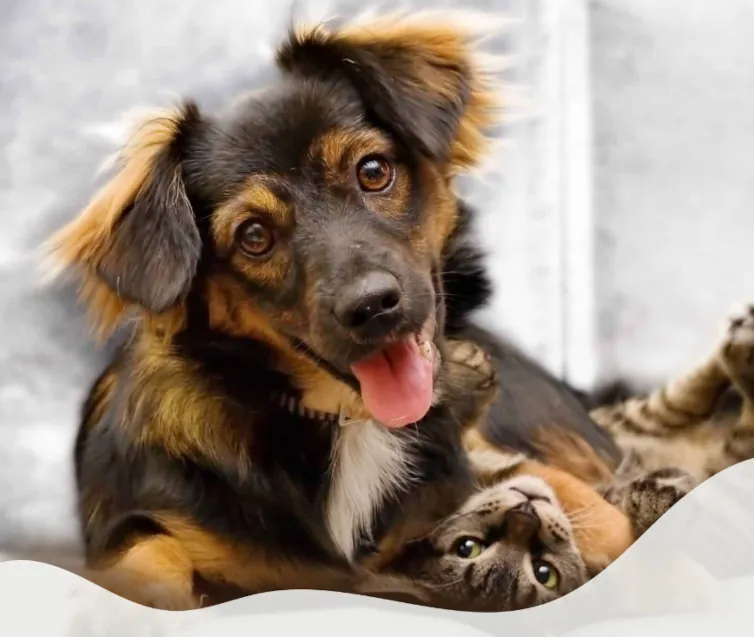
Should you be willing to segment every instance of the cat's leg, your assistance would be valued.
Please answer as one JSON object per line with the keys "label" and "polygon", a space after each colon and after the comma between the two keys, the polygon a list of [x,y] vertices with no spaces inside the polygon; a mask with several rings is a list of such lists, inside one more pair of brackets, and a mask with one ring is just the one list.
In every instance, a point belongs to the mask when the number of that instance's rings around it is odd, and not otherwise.
{"label": "cat's leg", "polygon": [[614,434],[643,436],[650,435],[661,436],[671,434],[679,430],[706,423],[714,411],[720,397],[728,387],[730,382],[726,370],[721,366],[717,350],[698,365],[668,382],[645,397],[634,397],[616,405],[599,407],[591,411],[591,416],[596,422]]}
{"label": "cat's leg", "polygon": [[737,462],[754,458],[754,305],[748,305],[734,313],[727,322],[724,335],[719,350],[718,357],[720,364],[741,396],[742,402],[739,417],[727,436],[725,443],[726,464],[729,466]]}

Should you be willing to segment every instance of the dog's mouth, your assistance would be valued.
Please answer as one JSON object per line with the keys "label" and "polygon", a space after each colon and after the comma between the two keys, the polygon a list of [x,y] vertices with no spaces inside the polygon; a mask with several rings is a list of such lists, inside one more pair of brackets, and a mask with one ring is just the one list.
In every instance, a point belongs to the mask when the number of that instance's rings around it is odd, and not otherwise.
{"label": "dog's mouth", "polygon": [[350,343],[343,357],[328,356],[329,352],[339,350],[334,345],[321,343],[321,347],[313,346],[297,338],[291,338],[295,351],[304,354],[320,367],[360,396],[364,411],[368,412],[372,419],[390,428],[400,428],[417,423],[424,419],[439,398],[435,386],[442,363],[442,345],[436,340],[443,335],[444,315],[441,294],[435,294],[434,306],[422,322],[417,321],[413,329],[407,326],[370,343]]}
{"label": "dog's mouth", "polygon": [[439,355],[429,329],[425,328],[419,333],[392,341],[378,351],[351,365],[351,371],[359,383],[361,397],[365,407],[374,419],[391,428],[400,428],[420,421],[427,415],[433,403],[435,377],[439,366]]}

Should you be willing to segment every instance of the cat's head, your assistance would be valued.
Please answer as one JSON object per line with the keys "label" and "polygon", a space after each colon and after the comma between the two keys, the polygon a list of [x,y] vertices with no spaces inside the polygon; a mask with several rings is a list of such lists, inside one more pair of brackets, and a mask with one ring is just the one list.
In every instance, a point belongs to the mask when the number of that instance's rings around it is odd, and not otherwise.
{"label": "cat's head", "polygon": [[586,568],[575,541],[571,525],[551,488],[541,479],[531,476],[518,476],[502,482],[474,494],[457,513],[447,518],[427,537],[408,545],[399,557],[390,566],[390,575],[393,581],[411,582],[414,595],[429,605],[458,610],[483,611],[503,611],[521,609],[548,602],[576,589],[588,579]]}

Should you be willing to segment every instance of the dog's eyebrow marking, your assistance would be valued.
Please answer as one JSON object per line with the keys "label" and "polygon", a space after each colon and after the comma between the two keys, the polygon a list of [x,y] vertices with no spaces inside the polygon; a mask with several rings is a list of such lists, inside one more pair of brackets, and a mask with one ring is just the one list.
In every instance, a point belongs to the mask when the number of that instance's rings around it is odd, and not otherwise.
{"label": "dog's eyebrow marking", "polygon": [[284,200],[284,194],[281,188],[272,184],[267,184],[261,183],[255,180],[243,189],[237,199],[239,204],[251,211],[257,211],[269,215],[276,225],[285,226],[289,224],[291,210],[290,203]]}
{"label": "dog's eyebrow marking", "polygon": [[354,130],[346,128],[336,128],[321,135],[314,141],[308,154],[321,160],[328,172],[337,173],[347,170],[350,164],[355,164],[362,157],[372,154],[391,154],[392,146],[388,139],[376,131],[370,130]]}
{"label": "dog's eyebrow marking", "polygon": [[293,222],[293,211],[291,203],[287,199],[285,191],[275,183],[264,183],[264,178],[255,177],[250,179],[240,192],[225,205],[221,207],[213,217],[212,227],[216,242],[219,246],[228,248],[232,245],[235,232],[240,224],[256,214],[268,217],[275,226],[289,228]]}

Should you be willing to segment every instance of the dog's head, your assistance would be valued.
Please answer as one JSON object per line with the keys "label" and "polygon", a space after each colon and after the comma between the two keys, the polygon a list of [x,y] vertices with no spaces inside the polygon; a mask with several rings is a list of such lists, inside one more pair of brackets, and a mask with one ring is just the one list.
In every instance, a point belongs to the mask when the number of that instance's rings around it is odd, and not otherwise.
{"label": "dog's head", "polygon": [[430,408],[441,343],[444,299],[441,286],[444,249],[458,222],[458,204],[451,185],[454,175],[472,167],[485,150],[485,129],[494,123],[495,96],[474,59],[469,35],[448,23],[388,20],[329,32],[321,28],[298,29],[277,52],[282,81],[235,102],[227,112],[214,118],[203,114],[193,102],[144,120],[123,150],[121,171],[100,191],[80,217],[53,239],[53,249],[64,265],[83,269],[85,294],[104,328],[113,328],[132,308],[140,312],[148,328],[170,335],[186,326],[188,299],[201,299],[214,330],[266,342],[279,356],[278,367],[291,376],[309,407],[335,412],[359,393],[372,417],[396,426],[419,420]]}

